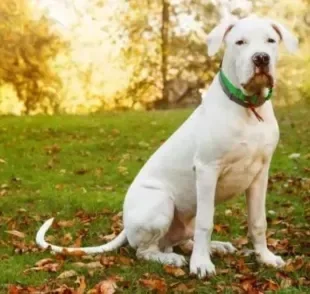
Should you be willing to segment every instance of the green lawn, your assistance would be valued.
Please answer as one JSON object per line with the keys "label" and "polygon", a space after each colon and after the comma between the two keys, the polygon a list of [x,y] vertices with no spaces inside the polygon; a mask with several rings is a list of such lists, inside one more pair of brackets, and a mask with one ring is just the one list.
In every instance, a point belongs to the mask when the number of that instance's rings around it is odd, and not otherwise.
{"label": "green lawn", "polygon": [[[114,215],[121,211],[124,195],[133,178],[152,152],[189,116],[191,110],[177,110],[162,112],[149,112],[111,113],[89,116],[21,117],[1,117],[0,136],[0,293],[7,293],[8,285],[32,286],[37,287],[44,286],[55,289],[64,284],[77,289],[76,278],[84,275],[87,291],[99,283],[112,277],[117,280],[118,292],[133,293],[149,293],[151,287],[158,293],[192,291],[196,293],[261,293],[276,290],[280,293],[309,293],[310,219],[310,164],[310,122],[308,106],[300,105],[276,110],[281,130],[281,140],[272,163],[268,202],[269,243],[273,251],[282,255],[286,260],[292,259],[291,264],[284,270],[269,269],[258,265],[253,256],[246,257],[240,256],[212,257],[218,272],[217,276],[201,281],[189,276],[187,267],[183,271],[170,273],[159,264],[136,260],[134,251],[127,246],[118,251],[107,254],[101,260],[104,266],[93,269],[82,267],[77,262],[90,263],[86,258],[53,256],[48,252],[38,251],[34,244],[35,233],[44,220],[53,217],[62,222],[50,231],[49,238],[58,244],[72,244],[81,236],[83,245],[102,244],[104,236],[112,233],[111,226],[118,226]],[[245,242],[246,230],[244,197],[240,197],[218,207],[216,213],[214,239],[229,240],[240,246]],[[52,258],[59,266],[57,272],[27,270],[44,258]],[[65,279],[56,279],[63,271],[74,270],[77,276]],[[299,153],[301,157],[294,159],[288,158],[291,153]],[[20,292],[13,292],[18,289],[13,287],[10,293],[31,293],[31,289]],[[83,293],[83,286],[76,293]],[[102,290],[96,293],[109,293]],[[245,244],[242,248],[251,247]]]}

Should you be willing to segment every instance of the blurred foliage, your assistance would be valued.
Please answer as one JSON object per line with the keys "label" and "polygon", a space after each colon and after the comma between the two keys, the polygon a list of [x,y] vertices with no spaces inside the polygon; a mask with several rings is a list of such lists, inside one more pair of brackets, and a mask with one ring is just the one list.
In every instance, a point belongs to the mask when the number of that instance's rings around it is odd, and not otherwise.
{"label": "blurred foliage", "polygon": [[[1,0],[0,5],[0,34],[1,40],[0,55],[0,113],[26,114],[63,112],[76,113],[87,113],[105,109],[143,109],[176,107],[200,103],[200,90],[208,86],[219,67],[220,54],[213,58],[207,57],[205,40],[207,33],[219,21],[221,10],[219,6],[220,0],[158,0],[150,1],[130,0],[83,0],[74,2],[66,0],[61,2],[51,1],[49,6],[38,5],[49,1],[25,0]],[[277,95],[286,99],[276,99],[281,103],[292,103],[303,97],[310,96],[310,81],[306,78],[310,71],[310,0],[284,0],[275,2],[270,0],[252,0],[252,12],[279,20],[298,34],[301,44],[300,54],[290,56],[283,52],[279,65]],[[248,0],[234,0],[235,6],[234,14],[242,16],[250,13],[241,7]]]}
{"label": "blurred foliage", "polygon": [[10,87],[15,93],[18,100],[22,102],[24,106],[19,110],[23,113],[27,113],[37,110],[38,107],[47,112],[49,108],[57,109],[58,102],[57,91],[61,86],[61,81],[56,71],[52,70],[50,63],[66,45],[60,37],[50,32],[50,21],[43,17],[37,21],[32,20],[32,10],[35,8],[30,5],[29,0],[2,0],[0,3],[0,15],[1,19],[0,26],[0,57],[0,85]]}

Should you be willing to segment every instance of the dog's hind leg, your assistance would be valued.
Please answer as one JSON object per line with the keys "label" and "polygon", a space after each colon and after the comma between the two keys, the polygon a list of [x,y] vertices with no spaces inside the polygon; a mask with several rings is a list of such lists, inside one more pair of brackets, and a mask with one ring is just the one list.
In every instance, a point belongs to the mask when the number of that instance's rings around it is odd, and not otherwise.
{"label": "dog's hind leg", "polygon": [[[212,241],[210,246],[211,250],[211,254],[217,253],[220,254],[231,254],[236,252],[237,250],[230,242]],[[182,249],[182,250],[186,252],[191,252],[193,249],[194,244],[193,240],[189,240],[180,245]]]}
{"label": "dog's hind leg", "polygon": [[[132,247],[137,248],[137,257],[141,259],[156,261],[165,264],[170,264],[180,266],[186,264],[185,258],[181,255],[171,252],[164,252],[164,248],[162,248],[162,242],[170,227],[174,216],[174,211],[175,209],[173,200],[165,191],[157,189],[152,189],[139,187],[138,189],[135,189],[134,194],[129,195],[129,202],[125,204],[124,215],[124,222],[127,236],[129,243]],[[138,194],[142,199],[136,198]]]}
{"label": "dog's hind leg", "polygon": [[230,242],[212,241],[211,242],[211,252],[212,254],[216,253],[221,254],[231,254],[236,252],[237,250]]}

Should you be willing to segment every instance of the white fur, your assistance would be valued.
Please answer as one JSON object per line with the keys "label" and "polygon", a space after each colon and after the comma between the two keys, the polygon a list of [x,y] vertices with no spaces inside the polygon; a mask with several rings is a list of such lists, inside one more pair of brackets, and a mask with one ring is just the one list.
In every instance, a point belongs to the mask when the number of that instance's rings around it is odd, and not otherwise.
{"label": "white fur", "polygon": [[[130,187],[125,198],[123,210],[124,230],[121,235],[111,242],[102,246],[81,249],[87,253],[98,253],[115,249],[128,241],[131,246],[137,249],[137,257],[181,266],[186,262],[183,256],[173,253],[173,245],[184,244],[193,250],[190,261],[190,271],[202,278],[209,274],[215,274],[215,268],[211,260],[210,254],[215,251],[222,253],[232,253],[236,249],[229,243],[211,242],[215,205],[242,193],[246,192],[247,202],[249,234],[260,262],[277,267],[284,264],[283,260],[272,253],[267,247],[265,234],[266,228],[265,202],[270,161],[279,139],[279,130],[270,100],[256,110],[265,119],[261,123],[250,111],[229,100],[220,87],[217,75],[202,99],[202,103],[176,132],[154,153],[141,170]],[[237,21],[226,37],[226,49],[223,61],[223,70],[230,80],[237,86],[250,78],[253,72],[250,56],[256,52],[267,52],[271,58],[270,72],[274,77],[279,37],[268,21],[253,17]],[[217,28],[209,35],[210,53],[215,53],[218,49],[225,33],[225,25],[221,24],[221,28]],[[44,241],[44,236],[52,221],[48,222],[38,231],[36,242],[43,248],[49,247],[54,251],[61,251],[62,247],[53,246]],[[239,38],[245,38],[248,43],[243,46],[236,46],[235,41]],[[277,39],[277,44],[268,44],[265,39],[271,37]],[[291,37],[287,35],[287,43]]]}

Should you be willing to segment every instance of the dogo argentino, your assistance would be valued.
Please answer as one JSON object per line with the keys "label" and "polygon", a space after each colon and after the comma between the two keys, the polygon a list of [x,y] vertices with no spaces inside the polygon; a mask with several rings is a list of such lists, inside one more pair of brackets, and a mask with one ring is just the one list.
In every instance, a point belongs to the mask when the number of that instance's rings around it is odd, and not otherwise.
{"label": "dogo argentino", "polygon": [[[113,240],[107,244],[95,247],[75,248],[65,248],[69,251],[82,250],[87,254],[100,253],[113,250],[128,242],[136,250],[137,258],[182,266],[187,262],[184,257],[173,252],[173,247],[183,243],[192,248],[190,263],[190,272],[201,278],[216,271],[210,257],[211,252],[233,253],[235,249],[230,243],[211,241],[215,205],[245,192],[246,196],[248,221],[248,232],[253,244],[258,261],[276,267],[284,266],[282,258],[273,254],[266,246],[266,222],[265,205],[269,166],[279,138],[279,129],[270,100],[275,82],[275,68],[278,56],[278,46],[281,40],[289,51],[294,52],[298,46],[298,40],[282,25],[274,21],[251,16],[240,20],[224,21],[212,30],[207,39],[209,57],[217,53],[224,40],[226,47],[221,68],[209,88],[203,95],[201,104],[175,133],[154,153],[141,170],[130,187],[125,198],[123,209],[124,230]],[[50,219],[44,223],[37,233],[36,241],[39,246],[50,249],[55,252],[61,252],[64,248],[46,243],[44,236],[54,220]]]}

